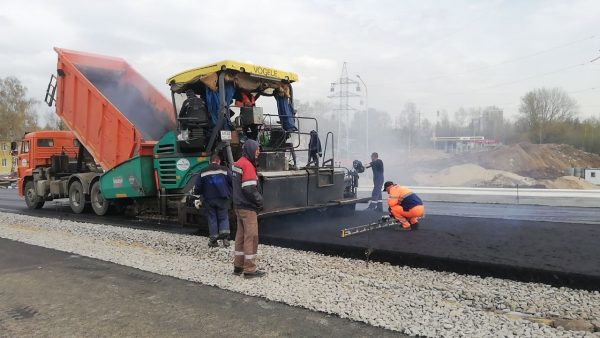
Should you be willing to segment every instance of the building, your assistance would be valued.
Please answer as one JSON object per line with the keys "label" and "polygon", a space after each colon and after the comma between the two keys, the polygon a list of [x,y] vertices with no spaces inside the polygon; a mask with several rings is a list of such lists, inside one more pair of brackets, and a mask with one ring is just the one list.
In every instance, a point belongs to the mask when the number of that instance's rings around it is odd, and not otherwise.
{"label": "building", "polygon": [[600,185],[600,168],[586,168],[584,169],[583,170],[583,177],[585,180],[597,185]]}
{"label": "building", "polygon": [[15,170],[16,166],[16,158],[11,155],[11,141],[0,141],[0,176],[8,175]]}
{"label": "building", "polygon": [[442,149],[446,152],[451,152],[458,153],[475,150],[482,149],[486,147],[491,147],[499,145],[498,141],[493,140],[489,140],[482,136],[470,136],[448,137],[435,137],[435,136],[430,139],[433,141],[434,149]]}

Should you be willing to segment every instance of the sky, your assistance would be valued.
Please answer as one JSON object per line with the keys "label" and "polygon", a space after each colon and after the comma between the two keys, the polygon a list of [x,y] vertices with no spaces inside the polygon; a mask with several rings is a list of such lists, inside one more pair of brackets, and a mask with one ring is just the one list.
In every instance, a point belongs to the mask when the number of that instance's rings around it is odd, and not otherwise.
{"label": "sky", "polygon": [[500,0],[480,1],[351,1],[184,1],[104,1],[30,0],[25,2],[2,0],[0,4],[0,77],[15,76],[29,89],[29,95],[41,101],[51,73],[55,72],[56,62],[55,46],[70,49],[122,57],[167,96],[166,78],[183,70],[225,59],[232,59],[297,72],[300,80],[295,86],[295,97],[303,101],[329,100],[331,83],[339,79],[343,62],[347,62],[348,75],[354,79],[358,73],[367,87],[368,98],[351,100],[351,105],[362,110],[368,101],[369,107],[398,114],[407,101],[414,102],[423,116],[434,120],[438,109],[451,113],[462,107],[499,106],[509,118],[517,115],[520,99],[527,91],[541,87],[561,87],[577,100],[582,117],[600,116],[600,61],[589,62],[600,55],[600,0],[567,1],[504,1]]}

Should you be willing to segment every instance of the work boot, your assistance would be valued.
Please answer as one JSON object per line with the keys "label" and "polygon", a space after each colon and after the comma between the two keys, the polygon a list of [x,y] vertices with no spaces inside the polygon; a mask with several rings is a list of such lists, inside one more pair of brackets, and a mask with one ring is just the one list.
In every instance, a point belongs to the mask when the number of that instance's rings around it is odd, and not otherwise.
{"label": "work boot", "polygon": [[233,274],[239,276],[241,276],[243,272],[243,268],[241,267],[234,267]]}
{"label": "work boot", "polygon": [[222,246],[225,247],[229,247],[230,245],[230,241],[228,239],[224,238],[223,240],[222,238]]}
{"label": "work boot", "polygon": [[266,272],[259,270],[254,271],[256,272],[250,273],[244,272],[244,278],[249,279],[253,278],[257,278],[262,277],[266,275]]}
{"label": "work boot", "polygon": [[217,240],[218,239],[209,239],[208,246],[211,247],[217,247],[219,246]]}

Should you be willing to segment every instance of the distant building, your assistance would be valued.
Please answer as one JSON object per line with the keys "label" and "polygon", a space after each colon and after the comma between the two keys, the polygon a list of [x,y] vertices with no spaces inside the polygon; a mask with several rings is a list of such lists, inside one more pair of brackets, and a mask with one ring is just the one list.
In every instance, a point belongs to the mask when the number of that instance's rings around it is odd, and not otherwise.
{"label": "distant building", "polygon": [[11,155],[11,141],[0,141],[0,175],[10,175],[14,168],[15,168],[16,158]]}
{"label": "distant building", "polygon": [[583,178],[588,181],[594,184],[599,185],[600,185],[600,168],[587,168],[583,169]]}
{"label": "distant building", "polygon": [[571,168],[566,170],[565,174],[570,176],[574,176],[585,180],[596,185],[600,185],[600,168]]}
{"label": "distant building", "polygon": [[435,149],[441,149],[447,152],[461,153],[462,152],[471,151],[481,149],[487,147],[492,147],[500,144],[495,140],[488,140],[481,136],[463,136],[461,137],[432,137],[431,139],[433,142]]}

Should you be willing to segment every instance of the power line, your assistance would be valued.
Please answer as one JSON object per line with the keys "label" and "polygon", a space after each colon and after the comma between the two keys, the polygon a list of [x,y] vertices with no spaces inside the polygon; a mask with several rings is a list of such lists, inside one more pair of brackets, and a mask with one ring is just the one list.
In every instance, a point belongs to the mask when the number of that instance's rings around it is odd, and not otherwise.
{"label": "power line", "polygon": [[[593,35],[586,38],[573,41],[563,44],[559,45],[540,51],[522,56],[511,59],[509,59],[493,64],[471,69],[463,72],[451,74],[441,75],[436,77],[432,77],[426,80],[439,79],[454,76],[458,76],[491,68],[503,65],[512,63],[530,58],[536,56],[544,54],[556,50],[571,46],[582,42],[595,39],[597,36]],[[596,60],[590,61],[592,62]]]}
{"label": "power line", "polygon": [[[400,82],[394,82],[400,84],[413,84],[417,83],[463,75],[480,71],[516,62],[527,59],[533,57],[541,55],[577,44],[583,42],[596,39],[600,36],[596,35],[592,35],[585,38],[575,40],[548,48],[543,50],[532,53],[504,60],[497,63],[479,67],[456,73],[451,73],[443,74],[422,79],[412,81]],[[387,84],[391,82],[381,83],[373,84],[374,86]],[[600,59],[600,55],[599,57],[589,62],[593,62]]]}
{"label": "power line", "polygon": [[579,67],[582,67],[587,65],[587,63],[581,63],[569,66],[555,70],[543,73],[530,76],[513,81],[501,83],[489,86],[488,86],[473,90],[473,91],[477,91],[489,89],[513,84],[518,83],[532,79],[546,76],[559,73]]}

